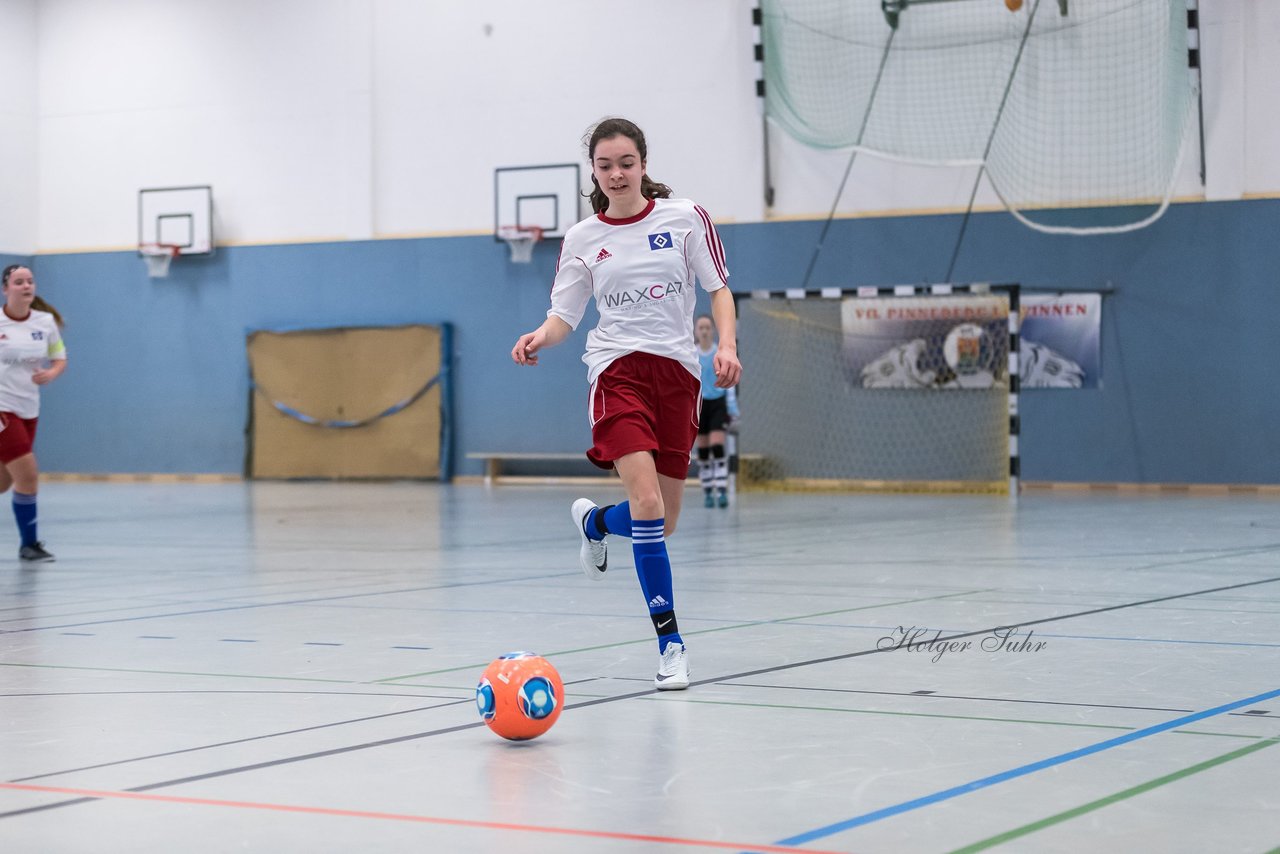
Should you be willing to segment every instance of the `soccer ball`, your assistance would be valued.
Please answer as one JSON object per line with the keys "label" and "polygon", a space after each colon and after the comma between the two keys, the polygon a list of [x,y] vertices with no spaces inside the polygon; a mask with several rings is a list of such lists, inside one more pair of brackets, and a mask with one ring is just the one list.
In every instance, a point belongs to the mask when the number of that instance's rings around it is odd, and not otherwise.
{"label": "soccer ball", "polygon": [[563,683],[556,669],[545,658],[529,652],[512,652],[500,656],[486,668],[477,686],[476,693],[477,710],[489,728],[502,737],[511,740],[525,740],[535,738],[550,729],[560,715],[564,699]]}

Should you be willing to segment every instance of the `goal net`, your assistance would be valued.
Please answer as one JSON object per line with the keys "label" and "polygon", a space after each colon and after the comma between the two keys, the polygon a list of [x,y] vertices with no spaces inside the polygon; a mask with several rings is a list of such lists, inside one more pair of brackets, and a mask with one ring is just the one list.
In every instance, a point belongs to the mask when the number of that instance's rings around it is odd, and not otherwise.
{"label": "goal net", "polygon": [[1016,382],[1011,380],[1009,312],[1018,299],[1016,285],[985,291],[978,287],[860,289],[861,297],[838,291],[809,297],[758,293],[739,301],[739,338],[745,380],[739,395],[742,416],[739,428],[743,488],[1008,493],[1016,463]]}
{"label": "goal net", "polygon": [[[1182,148],[1195,99],[1194,76],[1188,67],[1187,0],[1024,0],[1012,13],[1003,0],[762,0],[767,116],[800,142],[820,148],[856,148],[876,156],[937,165],[984,165],[991,184],[1008,209],[1027,225],[1044,231],[1085,233],[1133,229],[1154,221],[1167,206],[1177,180]],[[1091,208],[1090,214],[1053,214],[1053,207]]]}

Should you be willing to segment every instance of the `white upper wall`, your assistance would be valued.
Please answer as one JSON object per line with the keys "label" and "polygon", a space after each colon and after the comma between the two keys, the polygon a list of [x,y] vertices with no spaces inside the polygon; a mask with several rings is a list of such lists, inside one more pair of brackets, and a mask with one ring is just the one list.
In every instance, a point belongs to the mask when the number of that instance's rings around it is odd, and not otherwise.
{"label": "white upper wall", "polygon": [[[44,0],[40,5],[39,39],[41,132],[39,241],[41,250],[127,246],[137,242],[137,192],[143,188],[210,183],[214,187],[216,237],[221,241],[263,241],[352,236],[347,223],[348,181],[368,171],[368,114],[369,46],[366,3],[343,0]],[[367,178],[357,195],[367,197]]]}
{"label": "white upper wall", "polygon": [[1232,44],[1242,53],[1244,67],[1240,79],[1244,86],[1243,120],[1245,175],[1244,192],[1270,195],[1280,191],[1280,98],[1277,94],[1277,83],[1280,79],[1280,9],[1280,3],[1257,0],[1231,0],[1231,5],[1238,7],[1243,31],[1243,41]]}
{"label": "white upper wall", "polygon": [[[0,249],[55,251],[129,247],[137,241],[137,191],[149,187],[212,183],[219,243],[281,242],[488,231],[493,223],[493,171],[495,167],[586,161],[579,141],[587,126],[604,115],[626,115],[646,129],[651,175],[701,202],[718,220],[763,220],[761,123],[755,99],[749,0],[650,0],[640,5],[622,0],[488,0],[478,3],[408,0],[48,0],[2,0],[0,31],[37,36],[11,39],[0,57],[0,111],[6,119],[38,117],[30,135],[0,134],[3,192],[38,198],[38,204],[0,206]],[[1271,49],[1280,37],[1280,3],[1200,0],[1243,19],[1245,112],[1222,111],[1223,127],[1213,127],[1215,86],[1237,85],[1234,78],[1206,75],[1206,120],[1223,158],[1242,151],[1241,192],[1270,195],[1280,190],[1280,121],[1271,91],[1280,63]],[[974,171],[908,167],[860,157],[841,212],[964,207]],[[828,210],[849,154],[812,151],[773,130],[771,162],[778,194],[771,216],[820,216]],[[1200,194],[1193,147],[1178,187],[1179,195]],[[984,187],[979,205],[997,202]]]}
{"label": "white upper wall", "polygon": [[[560,0],[553,4],[498,0],[482,3],[423,3],[418,0],[385,0],[376,4],[374,134],[378,234],[396,234],[493,228],[493,168],[536,164],[581,163],[587,180],[581,137],[590,125],[606,115],[624,115],[643,127],[649,144],[649,170],[655,178],[700,201],[718,218],[759,218],[761,207],[747,182],[758,173],[759,119],[755,112],[749,11],[741,1],[690,3],[685,0],[649,0],[641,5],[613,0]],[[634,45],[620,62],[609,45]]]}
{"label": "white upper wall", "polygon": [[37,93],[36,47],[37,17],[35,0],[3,0],[0,4],[0,31],[5,37],[0,49],[0,252],[31,254],[37,245]]}

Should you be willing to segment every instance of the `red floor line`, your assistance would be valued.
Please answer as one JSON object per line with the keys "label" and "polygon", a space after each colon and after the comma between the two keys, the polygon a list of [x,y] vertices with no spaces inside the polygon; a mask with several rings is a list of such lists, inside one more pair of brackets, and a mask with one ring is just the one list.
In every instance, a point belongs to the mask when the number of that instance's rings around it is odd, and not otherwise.
{"label": "red floor line", "polygon": [[212,806],[331,816],[433,824],[483,829],[527,832],[695,847],[733,850],[741,852],[768,852],[772,854],[849,854],[844,852],[785,846],[650,835],[459,819],[419,815],[270,803],[237,801],[109,790],[99,790],[0,782],[0,789],[68,795],[106,799],[135,800],[187,805]]}

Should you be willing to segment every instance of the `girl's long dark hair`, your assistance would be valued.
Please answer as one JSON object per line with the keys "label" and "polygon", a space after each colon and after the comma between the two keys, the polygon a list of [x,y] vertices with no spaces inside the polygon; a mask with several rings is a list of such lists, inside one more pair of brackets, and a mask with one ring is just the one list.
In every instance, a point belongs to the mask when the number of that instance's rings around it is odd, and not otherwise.
{"label": "girl's long dark hair", "polygon": [[[52,315],[59,327],[64,326],[64,321],[60,314],[53,306],[37,295],[33,299],[31,307],[36,310],[47,312]],[[4,268],[2,273],[0,273],[0,287],[7,286],[12,273],[18,269],[27,267],[21,264],[14,264]]]}
{"label": "girl's long dark hair", "polygon": [[[635,145],[642,161],[647,161],[647,147],[642,130],[634,123],[623,118],[613,117],[602,120],[591,129],[584,140],[587,150],[589,163],[594,164],[594,152],[599,141],[619,136],[624,136],[630,139]],[[641,192],[645,199],[670,198],[673,192],[669,186],[654,181],[646,174],[642,177]],[[609,204],[608,199],[596,180],[593,172],[592,177],[593,189],[588,196],[593,210],[597,214],[606,211]]]}

